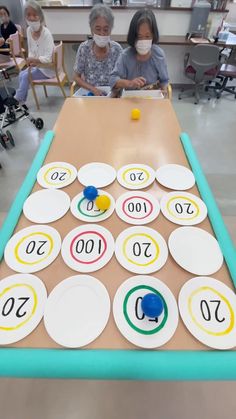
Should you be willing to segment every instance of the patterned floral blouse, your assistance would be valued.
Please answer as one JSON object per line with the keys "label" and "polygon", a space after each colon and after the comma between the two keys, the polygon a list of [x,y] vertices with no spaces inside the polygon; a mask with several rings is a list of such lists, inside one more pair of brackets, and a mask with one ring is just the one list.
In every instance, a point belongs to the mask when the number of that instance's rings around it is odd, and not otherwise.
{"label": "patterned floral blouse", "polygon": [[110,47],[107,56],[103,59],[98,59],[95,54],[93,48],[94,40],[88,40],[80,44],[77,53],[74,68],[75,73],[81,75],[87,83],[89,83],[94,86],[109,86],[109,81],[110,75],[114,67],[116,62],[122,51],[122,47],[116,42],[110,40]]}

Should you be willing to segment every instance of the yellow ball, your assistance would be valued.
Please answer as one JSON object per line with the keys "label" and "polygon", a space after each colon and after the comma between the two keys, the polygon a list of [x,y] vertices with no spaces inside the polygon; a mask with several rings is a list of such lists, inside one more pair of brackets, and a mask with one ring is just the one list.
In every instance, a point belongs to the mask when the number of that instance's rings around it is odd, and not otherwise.
{"label": "yellow ball", "polygon": [[106,211],[105,210],[109,209],[111,202],[110,198],[106,195],[101,195],[97,197],[95,201],[96,205],[98,209],[102,210]]}
{"label": "yellow ball", "polygon": [[132,108],[131,115],[131,119],[135,120],[139,120],[141,115],[141,113],[140,109],[134,108],[133,110]]}

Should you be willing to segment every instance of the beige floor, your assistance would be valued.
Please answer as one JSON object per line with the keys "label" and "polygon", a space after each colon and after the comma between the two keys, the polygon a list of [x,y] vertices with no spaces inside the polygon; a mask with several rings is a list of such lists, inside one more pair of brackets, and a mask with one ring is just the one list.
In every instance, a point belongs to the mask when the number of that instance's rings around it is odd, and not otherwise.
{"label": "beige floor", "polygon": [[7,419],[140,419],[235,419],[236,401],[235,397],[236,383],[232,382],[213,383],[165,382],[105,382],[42,380],[19,380],[1,379],[0,384],[0,419]]}
{"label": "beige floor", "polygon": [[[0,380],[0,419],[145,419],[234,419],[236,415],[236,382],[194,383],[184,382],[114,382],[47,380],[19,380],[6,378]],[[192,103],[192,99],[179,102],[175,94],[173,102],[178,118],[184,130],[190,134],[195,148],[234,241],[236,242],[236,169],[235,161],[236,151],[235,133],[236,129],[236,101],[229,96],[219,101],[201,102],[197,107]],[[16,140],[16,149],[0,153],[0,159],[3,165],[3,169],[0,173],[0,225],[17,190],[23,179],[42,137],[43,132],[37,132],[29,121],[26,120],[14,125],[13,130]],[[52,128],[63,101],[59,92],[52,90],[46,104],[42,94],[40,98],[42,105],[40,115],[45,119],[45,129]],[[29,101],[30,109],[34,112],[35,108],[31,95]]]}

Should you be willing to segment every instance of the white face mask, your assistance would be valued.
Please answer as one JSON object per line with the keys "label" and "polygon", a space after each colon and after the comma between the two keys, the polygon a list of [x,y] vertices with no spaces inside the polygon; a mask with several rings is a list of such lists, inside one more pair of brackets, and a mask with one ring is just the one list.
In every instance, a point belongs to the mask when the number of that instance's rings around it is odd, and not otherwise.
{"label": "white face mask", "polygon": [[152,45],[152,40],[138,40],[136,43],[135,47],[138,54],[142,55],[146,55],[151,49]]}
{"label": "white face mask", "polygon": [[33,32],[37,32],[39,31],[41,26],[41,22],[39,21],[30,21],[26,20],[27,24],[31,29]]}
{"label": "white face mask", "polygon": [[93,35],[93,39],[95,43],[98,47],[103,48],[107,46],[110,41],[110,36],[103,36],[95,34]]}
{"label": "white face mask", "polygon": [[8,18],[4,17],[0,17],[0,22],[1,24],[8,23]]}

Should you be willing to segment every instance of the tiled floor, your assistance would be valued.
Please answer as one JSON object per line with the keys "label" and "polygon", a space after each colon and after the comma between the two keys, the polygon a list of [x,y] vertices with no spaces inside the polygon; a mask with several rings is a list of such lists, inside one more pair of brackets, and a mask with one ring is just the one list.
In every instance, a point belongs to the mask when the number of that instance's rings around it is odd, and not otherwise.
{"label": "tiled floor", "polygon": [[[74,419],[78,418],[85,419],[114,419],[118,418],[137,419],[145,418],[176,419],[211,419],[234,418],[236,410],[236,400],[234,394],[236,390],[236,383],[206,383],[198,382],[194,383],[140,382],[103,382],[44,380],[26,380],[0,379],[0,419]],[[233,97],[227,96],[218,101],[214,99],[202,102],[198,105],[194,105],[192,99],[185,99],[179,102],[175,91],[173,100],[173,104],[181,126],[190,136],[198,156],[234,241],[236,242],[236,168],[235,160],[236,152],[236,102]],[[3,168],[0,172],[0,224],[29,167],[45,131],[52,128],[63,103],[63,99],[57,89],[50,89],[47,101],[41,93],[40,100],[42,105],[39,115],[44,119],[45,129],[38,132],[28,119],[17,123],[11,129],[16,141],[16,147],[9,151],[0,151],[0,158]],[[37,111],[30,94],[28,103],[32,112]]]}

